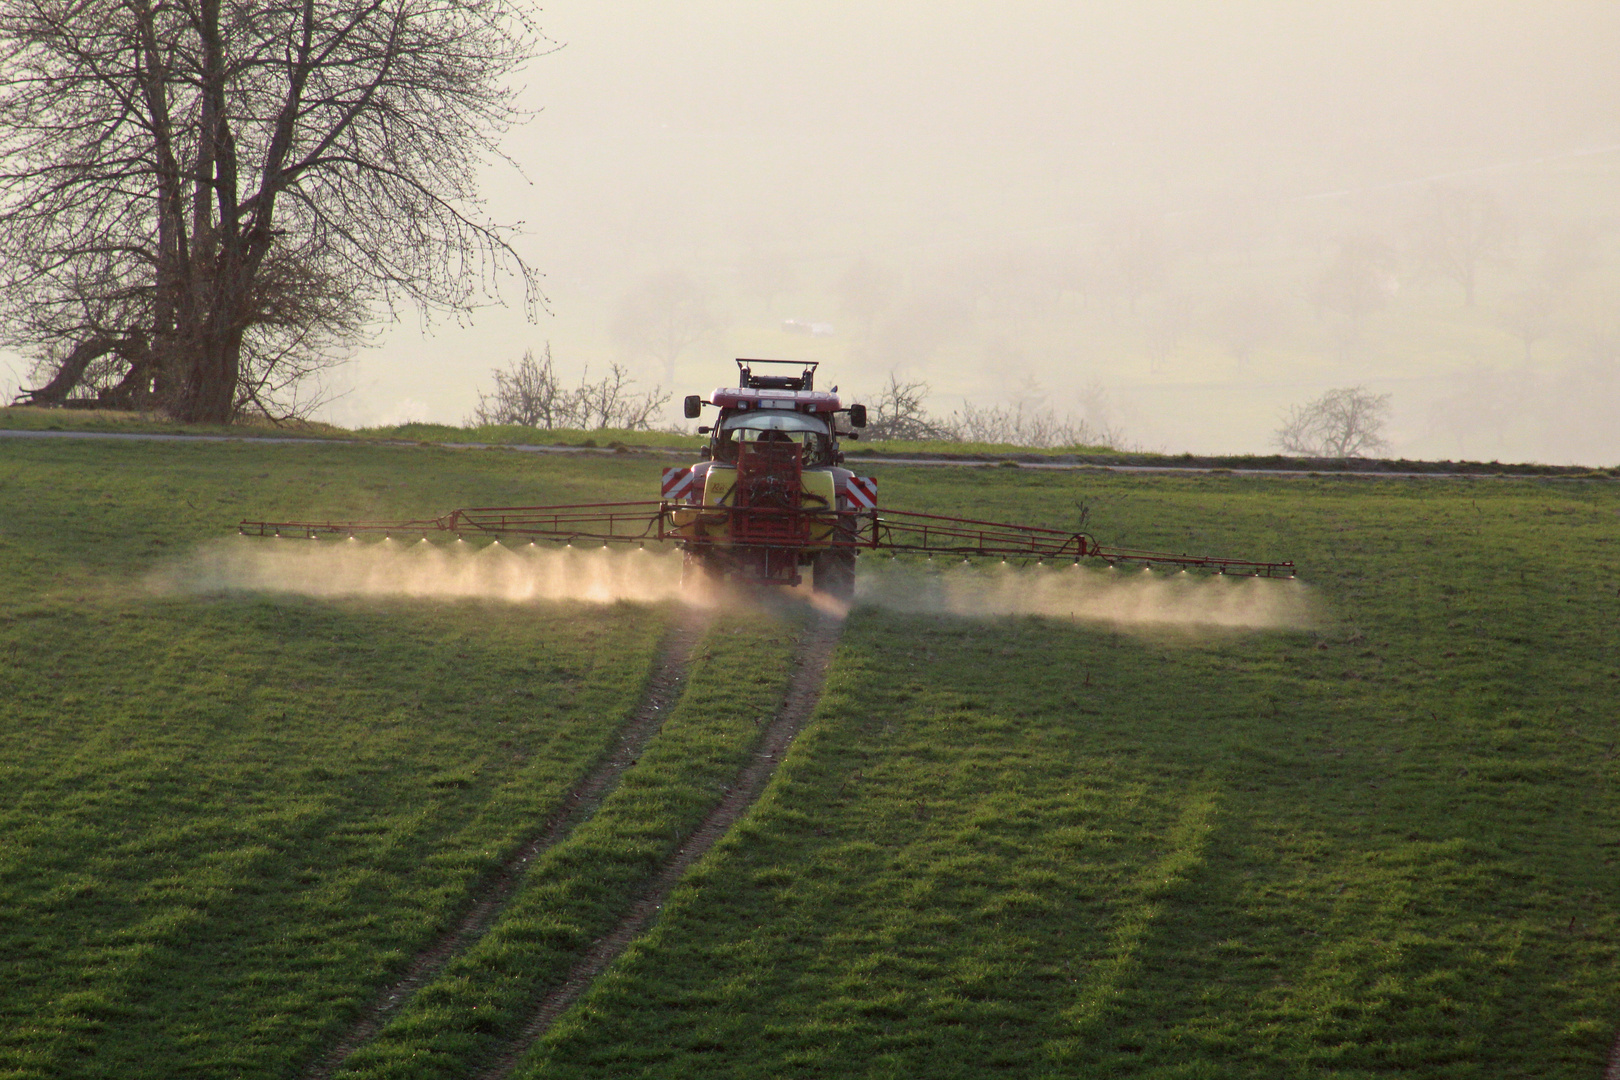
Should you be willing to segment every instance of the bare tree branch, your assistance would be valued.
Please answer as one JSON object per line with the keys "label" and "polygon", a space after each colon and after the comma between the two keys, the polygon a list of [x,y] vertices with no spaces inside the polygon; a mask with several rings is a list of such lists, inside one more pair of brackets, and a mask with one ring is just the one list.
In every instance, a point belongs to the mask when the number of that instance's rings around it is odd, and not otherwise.
{"label": "bare tree branch", "polygon": [[556,429],[596,430],[608,427],[650,431],[656,414],[672,397],[659,386],[644,394],[632,394],[629,388],[634,382],[626,369],[616,363],[604,378],[592,383],[587,366],[576,388],[565,388],[555,374],[549,343],[538,361],[530,349],[510,370],[494,370],[495,390],[481,395],[470,422],[479,425],[517,425],[547,430]]}
{"label": "bare tree branch", "polygon": [[1307,456],[1339,458],[1358,457],[1387,448],[1387,441],[1382,436],[1390,401],[1390,394],[1376,395],[1359,386],[1332,390],[1310,403],[1289,408],[1283,426],[1274,434],[1274,440],[1284,451]]}
{"label": "bare tree branch", "polygon": [[[475,178],[502,133],[524,118],[509,79],[542,41],[512,0],[23,0],[0,0],[0,243],[0,344],[20,349],[42,366],[53,398],[118,391],[187,419],[223,420],[242,407],[273,414],[298,398],[299,381],[347,355],[372,311],[408,302],[426,310],[466,310],[493,296],[508,273],[522,280],[527,308],[543,303],[536,275],[510,244],[510,231],[485,217]],[[64,366],[82,344],[105,339],[116,344],[76,372]]]}

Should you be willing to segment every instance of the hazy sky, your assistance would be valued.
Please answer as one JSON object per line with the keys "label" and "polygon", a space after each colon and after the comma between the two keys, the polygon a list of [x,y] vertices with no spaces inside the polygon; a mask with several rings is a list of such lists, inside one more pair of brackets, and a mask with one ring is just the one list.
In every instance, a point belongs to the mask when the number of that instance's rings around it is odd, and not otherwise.
{"label": "hazy sky", "polygon": [[[615,339],[611,323],[627,292],[647,275],[678,269],[710,293],[718,330],[682,353],[675,368],[677,397],[724,381],[733,355],[817,355],[845,387],[875,388],[891,371],[931,383],[943,412],[967,398],[1011,400],[1011,381],[1032,380],[1059,411],[1102,410],[1141,445],[1172,450],[1264,450],[1281,405],[1358,381],[1393,394],[1395,450],[1434,456],[1620,457],[1620,437],[1559,444],[1567,419],[1474,434],[1442,421],[1484,383],[1522,401],[1527,384],[1550,403],[1598,371],[1588,332],[1620,277],[1614,258],[1620,135],[1620,4],[1605,2],[1223,2],[903,3],[562,0],[536,12],[536,24],[561,47],[529,65],[527,100],[541,111],[504,144],[522,170],[491,166],[486,189],[496,217],[525,224],[520,248],[545,275],[550,311],[531,326],[514,309],[481,311],[465,325],[405,317],[333,381],[352,392],[327,410],[339,421],[463,420],[492,368],[548,341],[565,374],[622,360],[646,384],[665,381],[664,366]],[[1477,313],[1452,311],[1441,283],[1423,277],[1403,232],[1432,179],[1492,191],[1516,222],[1514,249],[1501,252]],[[1330,332],[1305,300],[1315,276],[1346,236],[1378,235],[1400,254],[1400,295],[1330,358],[1313,343]],[[1525,283],[1566,224],[1596,238],[1597,265],[1581,272],[1582,312],[1530,347],[1491,338],[1493,304]],[[1091,286],[1121,221],[1154,234],[1168,267],[1138,296],[1110,307]],[[1253,356],[1231,364],[1199,329],[1229,307],[1231,286],[1272,296],[1277,328]],[[837,282],[859,258],[889,275],[892,336],[858,333]],[[1012,265],[1057,298],[1030,317],[986,316],[984,278]],[[747,280],[755,258],[790,266],[786,295],[766,303]],[[1153,311],[1186,310],[1184,334],[1150,364],[1134,342],[1176,332]],[[1620,429],[1620,380],[1596,389],[1593,426]],[[931,347],[900,325],[932,309],[951,331]],[[782,334],[781,319],[827,320],[838,329],[826,342]],[[904,356],[885,352],[885,339],[913,343]]]}

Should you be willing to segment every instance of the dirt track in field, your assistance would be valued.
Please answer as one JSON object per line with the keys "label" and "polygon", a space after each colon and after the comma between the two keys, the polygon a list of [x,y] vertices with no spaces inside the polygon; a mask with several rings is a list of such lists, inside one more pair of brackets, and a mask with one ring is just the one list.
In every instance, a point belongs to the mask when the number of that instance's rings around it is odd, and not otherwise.
{"label": "dirt track in field", "polygon": [[572,969],[563,983],[540,998],[532,1015],[513,1042],[476,1075],[482,1080],[501,1080],[509,1074],[524,1054],[545,1034],[568,1007],[581,997],[594,981],[656,917],[683,874],[710,850],[760,797],[789,746],[813,712],[841,632],[842,619],[820,614],[812,616],[797,647],[794,671],[782,703],[749,757],[721,800],[676,853],[667,860],[612,931],[596,941]]}
{"label": "dirt track in field", "polygon": [[327,1080],[350,1055],[372,1038],[401,1006],[485,932],[516,889],[529,863],[589,819],[660,728],[681,694],[695,648],[712,620],[711,611],[685,607],[667,635],[648,683],[632,717],[619,732],[617,744],[608,758],[573,786],[550,817],[497,870],[477,886],[467,910],[451,930],[413,958],[403,974],[374,1000],[331,1050],[304,1073],[306,1080]]}

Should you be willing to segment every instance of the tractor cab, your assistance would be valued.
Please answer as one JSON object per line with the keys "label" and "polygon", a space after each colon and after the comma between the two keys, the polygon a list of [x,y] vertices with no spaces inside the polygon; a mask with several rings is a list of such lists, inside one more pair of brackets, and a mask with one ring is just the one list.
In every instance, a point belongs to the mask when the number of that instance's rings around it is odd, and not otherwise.
{"label": "tractor cab", "polygon": [[[838,432],[836,414],[847,413],[852,429],[865,426],[865,409],[860,404],[844,410],[836,393],[814,390],[815,362],[798,363],[787,361],[738,359],[739,386],[718,388],[707,403],[697,394],[685,399],[685,413],[688,418],[698,418],[705,403],[721,409],[716,424],[700,427],[698,433],[711,435],[707,455],[714,463],[735,464],[745,445],[760,443],[791,443],[799,446],[801,465],[813,468],[831,468],[839,463],[838,438],[856,438],[854,432]],[[753,366],[766,364],[799,367],[797,375],[755,374]]]}
{"label": "tractor cab", "polygon": [[[681,512],[678,517],[690,564],[700,562],[757,580],[786,584],[798,583],[800,565],[822,566],[817,580],[834,581],[839,591],[852,573],[846,566],[854,557],[846,519],[865,488],[851,489],[853,474],[841,466],[840,438],[856,438],[854,431],[840,432],[838,418],[845,415],[850,429],[865,425],[865,408],[859,404],[844,408],[836,392],[817,391],[813,385],[817,363],[738,359],[738,386],[717,388],[707,402],[698,394],[685,398],[685,416],[698,419],[705,405],[719,408],[716,421],[697,430],[710,436],[701,461],[686,469],[666,470],[664,493],[705,509]],[[761,364],[799,369],[791,374],[754,371]]]}

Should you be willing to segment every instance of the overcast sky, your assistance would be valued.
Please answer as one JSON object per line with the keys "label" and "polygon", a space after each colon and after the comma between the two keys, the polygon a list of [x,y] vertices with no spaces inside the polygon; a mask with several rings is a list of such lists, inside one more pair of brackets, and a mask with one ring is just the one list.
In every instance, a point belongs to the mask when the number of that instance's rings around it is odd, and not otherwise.
{"label": "overcast sky", "polygon": [[[558,0],[534,16],[558,49],[528,66],[526,100],[540,112],[504,144],[521,171],[493,164],[485,185],[495,217],[525,223],[520,249],[545,276],[550,311],[529,325],[517,310],[484,310],[462,324],[405,315],[333,380],[349,393],[326,411],[339,422],[464,419],[493,368],[547,342],[565,374],[623,361],[644,385],[666,381],[667,367],[613,333],[624,298],[646,276],[678,270],[709,293],[717,330],[682,352],[674,368],[676,397],[724,382],[734,355],[817,355],[845,387],[874,388],[891,372],[930,383],[942,412],[968,399],[1013,401],[1017,382],[1061,412],[1089,411],[1149,449],[1264,451],[1282,405],[1355,382],[1392,395],[1394,450],[1429,456],[1620,457],[1620,380],[1603,383],[1597,334],[1608,289],[1620,281],[1613,210],[1620,171],[1620,3],[1602,2],[1218,2],[904,3]],[[1490,191],[1516,222],[1514,249],[1497,252],[1476,313],[1461,310],[1406,243],[1425,192],[1437,185]],[[1308,303],[1312,282],[1349,236],[1376,236],[1398,254],[1389,304],[1350,334]],[[1569,228],[1594,236],[1598,257],[1572,286],[1584,299],[1529,347],[1492,327],[1497,304],[1539,284],[1544,252]],[[1233,362],[1201,328],[1229,306],[1227,279],[1268,300],[1276,320],[1252,355]],[[1152,234],[1166,261],[1139,296],[1098,291],[1121,221]],[[1054,297],[1013,318],[999,316],[961,280],[1014,265]],[[1572,392],[1585,397],[1592,438],[1569,441],[1569,416],[1457,423],[1456,415],[1529,397],[1545,412]],[[837,284],[859,259],[888,276],[887,308],[861,330]],[[789,266],[786,295],[763,299],[747,278],[759,258]],[[835,335],[816,341],[782,333],[784,318],[830,323]],[[932,338],[903,321],[933,317],[950,331]]]}

